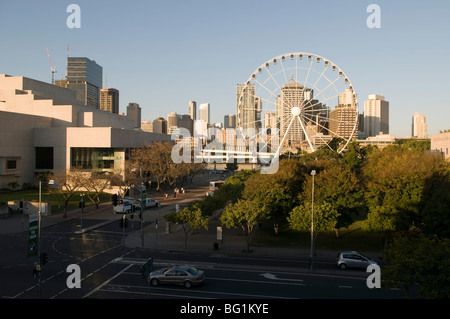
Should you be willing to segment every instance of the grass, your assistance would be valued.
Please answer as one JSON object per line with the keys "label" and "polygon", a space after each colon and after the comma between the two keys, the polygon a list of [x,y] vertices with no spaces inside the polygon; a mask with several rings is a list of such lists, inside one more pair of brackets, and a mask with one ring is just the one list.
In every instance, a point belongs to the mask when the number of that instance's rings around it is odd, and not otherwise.
{"label": "grass", "polygon": [[[0,202],[16,201],[21,200],[32,202],[39,202],[39,189],[32,189],[30,190],[17,191],[2,193],[0,193]],[[41,197],[41,201],[47,203],[51,203],[51,208],[52,214],[60,213],[64,211],[64,204],[65,200],[62,196],[57,194],[53,194],[47,191],[42,190]],[[81,198],[80,196],[82,193],[85,194],[86,192],[76,192],[70,199],[68,205],[68,210],[78,208],[79,202]],[[100,201],[110,201],[110,194],[105,193],[100,195]],[[87,205],[93,204],[85,195],[84,200]]]}
{"label": "grass", "polygon": [[[362,221],[356,221],[347,229],[339,229],[339,238],[336,238],[336,233],[333,231],[319,233],[316,242],[316,249],[333,250],[354,250],[364,252],[380,252],[383,248],[383,234],[379,233],[362,231],[361,226]],[[283,248],[310,249],[310,232],[300,232],[291,230],[287,223],[279,226],[279,233],[275,234],[272,224],[268,223],[259,228],[256,232],[252,239],[251,245],[260,246],[278,247]]]}

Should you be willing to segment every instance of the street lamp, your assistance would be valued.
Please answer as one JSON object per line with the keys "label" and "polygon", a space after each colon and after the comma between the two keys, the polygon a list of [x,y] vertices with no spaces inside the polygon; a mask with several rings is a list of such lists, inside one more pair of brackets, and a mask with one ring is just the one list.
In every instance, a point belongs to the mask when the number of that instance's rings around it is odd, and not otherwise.
{"label": "street lamp", "polygon": [[316,175],[316,171],[314,170],[311,171],[312,181],[312,198],[311,217],[311,243],[310,262],[310,269],[313,270],[313,256],[314,236],[314,176]]}

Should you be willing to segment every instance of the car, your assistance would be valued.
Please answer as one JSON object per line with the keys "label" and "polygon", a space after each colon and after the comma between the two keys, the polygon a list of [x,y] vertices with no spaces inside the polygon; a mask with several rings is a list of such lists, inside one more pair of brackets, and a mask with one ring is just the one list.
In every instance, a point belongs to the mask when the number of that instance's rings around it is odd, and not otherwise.
{"label": "car", "polygon": [[367,269],[367,267],[371,264],[377,264],[377,262],[370,258],[358,252],[354,251],[342,251],[338,253],[337,258],[337,266],[341,269],[354,268],[358,268]]}
{"label": "car", "polygon": [[193,286],[201,284],[204,281],[205,277],[204,271],[199,270],[194,267],[186,265],[176,266],[164,268],[151,272],[148,277],[148,281],[152,286],[156,286],[160,284],[165,284],[182,285],[187,288],[191,288]]}
{"label": "car", "polygon": [[151,207],[159,207],[161,206],[160,202],[151,198],[146,198],[145,202],[145,206],[146,208]]}

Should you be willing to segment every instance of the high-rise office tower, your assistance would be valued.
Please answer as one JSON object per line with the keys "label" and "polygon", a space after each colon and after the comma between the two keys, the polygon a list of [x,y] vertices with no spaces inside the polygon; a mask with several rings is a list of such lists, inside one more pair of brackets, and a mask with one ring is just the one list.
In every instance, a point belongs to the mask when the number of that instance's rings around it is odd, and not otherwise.
{"label": "high-rise office tower", "polygon": [[242,84],[237,84],[236,91],[236,114],[239,125],[244,131],[250,128],[256,128],[256,111],[255,106],[257,105],[255,99],[255,84],[248,85]]}
{"label": "high-rise office tower", "polygon": [[189,114],[192,120],[195,121],[197,119],[196,110],[196,101],[189,101]]}
{"label": "high-rise office tower", "polygon": [[158,133],[167,134],[167,121],[162,117],[157,117],[153,122],[153,131],[154,133]]}
{"label": "high-rise office tower", "polygon": [[112,113],[117,114],[119,113],[119,92],[117,89],[111,88],[100,89],[100,109],[106,111],[108,111]]}
{"label": "high-rise office tower", "polygon": [[191,116],[187,114],[182,114],[184,115],[178,115],[178,127],[181,128],[187,128],[191,136],[193,136],[194,131],[193,130],[194,120],[192,120]]}
{"label": "high-rise office tower", "polygon": [[178,117],[177,113],[173,112],[167,115],[167,125],[168,133],[169,135],[172,131],[173,130],[178,128]]}
{"label": "high-rise office tower", "polygon": [[338,101],[338,105],[329,114],[329,128],[330,134],[334,137],[348,139],[352,136],[353,141],[357,138],[357,131],[358,127],[354,125],[356,125],[358,118],[357,108],[356,101],[353,95],[353,92],[349,89],[347,89],[339,95]]}
{"label": "high-rise office tower", "polygon": [[[279,110],[280,126],[280,136],[284,136],[286,132],[292,117],[292,108],[296,106],[301,107],[305,100],[305,95],[308,90],[301,84],[295,80],[292,75],[291,79],[281,88],[279,100],[277,101]],[[304,134],[302,130],[301,126],[298,120],[293,121],[288,134],[287,140],[292,143],[300,143],[303,139]]]}
{"label": "high-rise office tower", "polygon": [[415,112],[412,119],[412,135],[413,137],[422,138],[428,138],[428,134],[426,116]]}
{"label": "high-rise office tower", "polygon": [[364,101],[364,131],[367,136],[375,136],[381,134],[389,134],[389,102],[385,100],[385,97],[377,94],[373,94],[368,96],[368,100]]}
{"label": "high-rise office tower", "polygon": [[268,134],[274,132],[275,134],[276,124],[277,124],[276,121],[275,112],[266,112],[264,115],[264,128],[266,133]]}
{"label": "high-rise office tower", "polygon": [[236,128],[236,115],[232,114],[229,114],[224,116],[224,129],[231,128]]}
{"label": "high-rise office tower", "polygon": [[126,116],[134,121],[135,128],[140,128],[141,126],[141,109],[138,103],[130,103],[129,104],[127,107],[127,112]]}
{"label": "high-rise office tower", "polygon": [[199,120],[201,120],[208,124],[210,123],[210,104],[208,103],[204,103],[199,105]]}
{"label": "high-rise office tower", "polygon": [[66,80],[61,80],[55,81],[55,85],[56,85],[68,88],[76,92],[76,99],[80,102],[85,105],[94,107],[98,109],[100,106],[100,90],[102,87],[102,67],[93,60],[85,57],[68,57],[67,66],[67,76]]}

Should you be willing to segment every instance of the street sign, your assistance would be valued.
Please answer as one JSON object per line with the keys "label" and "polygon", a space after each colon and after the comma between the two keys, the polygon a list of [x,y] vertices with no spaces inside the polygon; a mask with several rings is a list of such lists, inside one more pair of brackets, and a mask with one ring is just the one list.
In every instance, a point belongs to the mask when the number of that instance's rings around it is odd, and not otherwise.
{"label": "street sign", "polygon": [[153,260],[154,259],[150,258],[149,259],[145,264],[140,267],[140,269],[143,279],[146,279],[151,272],[153,268]]}
{"label": "street sign", "polygon": [[37,256],[38,248],[38,225],[39,215],[37,214],[32,214],[30,215],[29,216],[29,225],[28,246],[28,257],[32,257]]}

